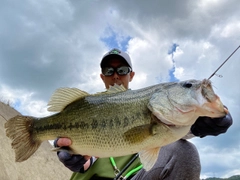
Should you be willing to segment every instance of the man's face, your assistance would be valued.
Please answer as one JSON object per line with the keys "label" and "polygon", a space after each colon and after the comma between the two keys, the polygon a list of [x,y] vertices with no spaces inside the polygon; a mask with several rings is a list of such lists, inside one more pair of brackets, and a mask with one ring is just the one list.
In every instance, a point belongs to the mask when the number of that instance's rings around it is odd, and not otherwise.
{"label": "man's face", "polygon": [[[133,72],[131,72],[126,75],[118,75],[115,71],[114,74],[111,76],[105,76],[102,74],[100,74],[100,76],[102,79],[104,83],[106,88],[108,89],[110,85],[113,86],[115,84],[121,85],[122,84],[127,90],[128,88],[129,82],[131,82],[132,78],[133,78],[135,73]],[[125,61],[122,60],[117,58],[113,58],[108,61],[108,63],[107,67],[111,67],[115,68],[123,66],[128,66]]]}

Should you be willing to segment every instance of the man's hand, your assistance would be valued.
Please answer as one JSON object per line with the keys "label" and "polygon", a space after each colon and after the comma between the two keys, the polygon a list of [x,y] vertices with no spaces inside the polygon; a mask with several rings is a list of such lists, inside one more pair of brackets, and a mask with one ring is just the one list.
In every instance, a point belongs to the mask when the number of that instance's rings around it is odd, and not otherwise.
{"label": "man's hand", "polygon": [[58,138],[54,141],[54,145],[55,147],[59,147],[70,146],[72,144],[71,140],[67,138]]}
{"label": "man's hand", "polygon": [[[63,151],[58,151],[57,154],[59,159],[64,165],[65,166],[71,170],[71,171],[76,172],[81,172],[83,173],[89,167],[90,161],[89,159],[91,158],[90,156],[74,155],[67,153],[69,152]],[[57,138],[54,142],[54,146],[57,147],[63,147],[70,146],[72,143],[70,139],[66,138]]]}
{"label": "man's hand", "polygon": [[195,136],[204,137],[208,135],[216,136],[222,133],[225,133],[230,126],[232,125],[232,121],[233,121],[231,116],[229,112],[227,115],[221,118],[200,117],[196,120],[196,122],[192,125],[191,130],[191,131]]}

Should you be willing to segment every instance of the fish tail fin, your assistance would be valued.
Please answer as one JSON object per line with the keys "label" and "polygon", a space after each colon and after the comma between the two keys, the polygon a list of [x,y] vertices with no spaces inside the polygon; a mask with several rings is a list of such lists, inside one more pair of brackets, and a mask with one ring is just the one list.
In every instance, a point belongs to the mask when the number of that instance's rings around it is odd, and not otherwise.
{"label": "fish tail fin", "polygon": [[5,124],[6,132],[6,136],[8,136],[11,140],[12,138],[12,144],[11,142],[12,147],[15,151],[15,161],[17,162],[21,162],[27,160],[39,147],[42,141],[33,136],[33,126],[35,118],[26,116],[22,116],[18,115],[18,116],[12,118],[8,120]]}

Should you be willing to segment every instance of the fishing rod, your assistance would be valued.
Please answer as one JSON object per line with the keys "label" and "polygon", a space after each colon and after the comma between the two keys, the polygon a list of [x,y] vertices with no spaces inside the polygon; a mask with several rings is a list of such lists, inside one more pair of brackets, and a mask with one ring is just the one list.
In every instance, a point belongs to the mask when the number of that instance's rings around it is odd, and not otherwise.
{"label": "fishing rod", "polygon": [[208,80],[213,77],[220,68],[228,61],[231,57],[240,47],[240,44],[227,59],[218,67],[215,71],[208,79]]}
{"label": "fishing rod", "polygon": [[123,178],[121,177],[122,175],[127,169],[139,156],[138,152],[130,161],[116,176],[113,180],[118,180]]}

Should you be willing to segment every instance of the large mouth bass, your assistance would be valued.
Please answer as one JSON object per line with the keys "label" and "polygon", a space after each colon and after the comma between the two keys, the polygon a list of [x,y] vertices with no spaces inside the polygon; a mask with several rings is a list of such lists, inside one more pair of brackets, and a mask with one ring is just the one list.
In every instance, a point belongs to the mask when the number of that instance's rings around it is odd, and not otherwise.
{"label": "large mouth bass", "polygon": [[148,170],[153,166],[157,158],[160,147],[176,141],[186,135],[189,131],[191,126],[199,116],[206,116],[215,118],[224,116],[227,112],[219,98],[213,91],[210,81],[206,80],[201,81],[195,80],[189,80],[187,81],[164,83],[137,90],[126,90],[121,86],[115,85],[105,92],[95,94],[91,95],[85,92],[75,88],[63,88],[56,90],[50,101],[48,110],[58,112],[57,114],[42,118],[38,118],[26,116],[17,116],[9,120],[5,123],[6,135],[13,140],[11,145],[15,151],[16,162],[21,162],[29,158],[38,148],[42,141],[54,139],[58,137],[66,137],[72,139],[71,152],[78,154],[100,157],[121,156],[139,152],[141,160],[145,169]]}

